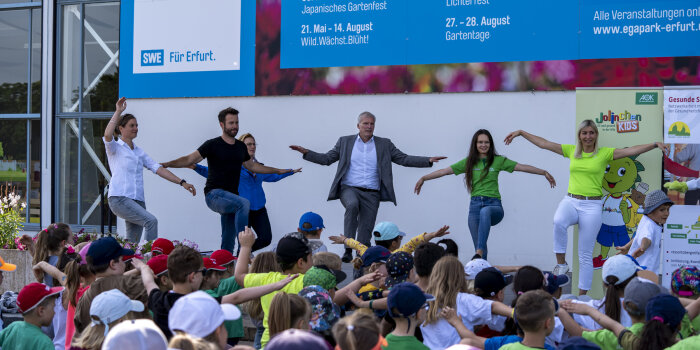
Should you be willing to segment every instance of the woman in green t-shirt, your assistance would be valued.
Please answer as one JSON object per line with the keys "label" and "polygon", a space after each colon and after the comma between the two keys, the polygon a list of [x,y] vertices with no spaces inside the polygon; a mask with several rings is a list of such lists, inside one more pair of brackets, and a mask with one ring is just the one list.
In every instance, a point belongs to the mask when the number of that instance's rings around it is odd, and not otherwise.
{"label": "woman in green t-shirt", "polygon": [[591,120],[585,120],[578,125],[576,145],[558,144],[521,130],[514,131],[507,136],[504,141],[507,146],[517,137],[521,136],[540,148],[546,149],[570,159],[570,173],[568,189],[568,193],[559,204],[554,216],[554,251],[556,255],[557,264],[553,270],[554,275],[564,274],[570,271],[565,259],[568,238],[567,231],[568,227],[575,224],[579,225],[578,253],[579,259],[579,294],[586,294],[592,283],[593,271],[592,256],[597,236],[602,224],[602,180],[608,166],[608,162],[615,159],[639,155],[658,147],[664,149],[664,145],[658,142],[623,148],[598,147],[598,137],[599,133],[595,122]]}
{"label": "woman in green t-shirt", "polygon": [[[450,174],[459,175],[464,173],[466,186],[471,195],[468,219],[468,225],[476,251],[476,257],[487,258],[487,242],[491,227],[499,223],[504,216],[498,184],[498,176],[500,171],[514,172],[519,171],[542,175],[548,180],[552,189],[556,184],[554,178],[546,171],[529,165],[519,164],[505,157],[497,155],[490,132],[485,129],[480,129],[473,136],[467,157],[449,167],[435,171],[420,178],[415,187],[414,193],[419,194],[424,181],[435,179]],[[473,169],[467,172],[466,169]]]}

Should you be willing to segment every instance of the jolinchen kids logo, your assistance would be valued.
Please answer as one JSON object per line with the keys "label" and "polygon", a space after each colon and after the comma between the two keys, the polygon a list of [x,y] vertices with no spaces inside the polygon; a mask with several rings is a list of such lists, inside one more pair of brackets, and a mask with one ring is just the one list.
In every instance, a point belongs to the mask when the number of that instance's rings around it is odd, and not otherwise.
{"label": "jolinchen kids logo", "polygon": [[635,98],[635,104],[640,105],[657,105],[658,103],[658,92],[637,92]]}
{"label": "jolinchen kids logo", "polygon": [[626,109],[623,113],[617,114],[609,110],[608,109],[607,113],[601,112],[599,116],[595,121],[602,131],[611,131],[615,130],[617,133],[638,132],[642,116],[638,114],[629,113]]}
{"label": "jolinchen kids logo", "polygon": [[687,124],[681,121],[675,121],[671,126],[668,131],[668,134],[671,135],[678,137],[690,137],[690,129]]}

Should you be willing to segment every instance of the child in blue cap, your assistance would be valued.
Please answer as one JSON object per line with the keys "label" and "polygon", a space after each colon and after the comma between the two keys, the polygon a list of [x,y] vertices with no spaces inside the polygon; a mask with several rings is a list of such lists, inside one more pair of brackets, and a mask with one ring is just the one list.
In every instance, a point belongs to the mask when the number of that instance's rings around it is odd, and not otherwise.
{"label": "child in blue cap", "polygon": [[426,310],[425,308],[426,302],[434,300],[433,296],[428,294],[424,294],[422,290],[414,284],[407,282],[403,282],[393,286],[390,291],[388,297],[388,312],[396,324],[396,326],[392,332],[386,336],[387,346],[383,347],[384,350],[419,350],[430,349],[415,338],[415,328],[425,320]]}

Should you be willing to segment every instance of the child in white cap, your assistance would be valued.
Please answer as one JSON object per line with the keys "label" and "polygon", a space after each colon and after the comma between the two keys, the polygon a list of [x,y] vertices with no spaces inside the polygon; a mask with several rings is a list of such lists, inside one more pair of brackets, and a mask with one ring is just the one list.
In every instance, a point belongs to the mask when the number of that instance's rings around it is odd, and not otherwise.
{"label": "child in white cap", "polygon": [[181,333],[185,333],[208,341],[218,345],[222,349],[226,349],[227,332],[223,321],[232,320],[238,320],[241,316],[241,312],[236,306],[229,304],[220,304],[212,297],[202,291],[197,291],[183,296],[175,302],[169,313],[168,324],[171,331],[176,335]]}

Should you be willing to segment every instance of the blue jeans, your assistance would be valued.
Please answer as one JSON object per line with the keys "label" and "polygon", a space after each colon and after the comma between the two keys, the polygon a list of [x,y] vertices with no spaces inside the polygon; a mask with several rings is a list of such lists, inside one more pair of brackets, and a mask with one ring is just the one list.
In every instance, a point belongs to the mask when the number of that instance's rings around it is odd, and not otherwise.
{"label": "blue jeans", "polygon": [[227,250],[233,253],[238,234],[239,232],[243,231],[248,223],[248,217],[250,204],[248,200],[233,193],[220,189],[213,189],[206,194],[205,199],[207,206],[213,211],[221,214],[222,236],[221,249]]}
{"label": "blue jeans", "polygon": [[504,218],[504,212],[501,204],[501,200],[497,198],[478,196],[473,196],[471,199],[468,218],[468,226],[471,234],[475,249],[479,249],[483,251],[482,258],[487,259],[487,242],[491,227],[499,223]]}
{"label": "blue jeans", "polygon": [[155,216],[147,211],[144,202],[121,196],[113,196],[108,198],[109,207],[115,215],[125,220],[126,228],[126,238],[133,243],[139,243],[141,239],[144,227],[146,229],[145,240],[150,241],[155,240],[158,236],[158,222]]}

